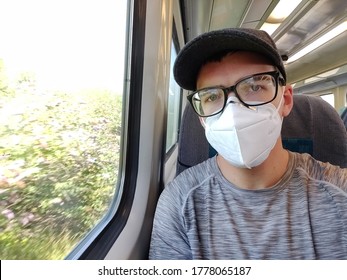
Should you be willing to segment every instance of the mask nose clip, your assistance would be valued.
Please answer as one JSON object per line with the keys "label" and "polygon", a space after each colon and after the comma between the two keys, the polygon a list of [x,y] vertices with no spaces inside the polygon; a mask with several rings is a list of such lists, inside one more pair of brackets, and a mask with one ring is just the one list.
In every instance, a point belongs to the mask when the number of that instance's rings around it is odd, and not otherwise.
{"label": "mask nose clip", "polygon": [[231,104],[240,103],[240,102],[236,96],[229,96],[227,100],[226,104]]}
{"label": "mask nose clip", "polygon": [[256,107],[243,104],[236,96],[231,95],[231,96],[228,97],[226,104],[226,106],[229,104],[236,104],[242,107],[245,107],[251,110],[255,111],[257,110]]}

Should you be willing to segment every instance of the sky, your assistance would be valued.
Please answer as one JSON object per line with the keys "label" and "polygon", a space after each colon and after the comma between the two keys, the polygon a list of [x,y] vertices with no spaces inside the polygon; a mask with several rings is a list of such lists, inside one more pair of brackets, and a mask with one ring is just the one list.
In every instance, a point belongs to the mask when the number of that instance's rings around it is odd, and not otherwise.
{"label": "sky", "polygon": [[123,84],[126,8],[126,0],[0,0],[0,59],[4,59],[9,78],[16,77],[21,72],[34,72],[39,87],[50,89],[59,89],[78,90],[88,88],[99,88],[108,89],[121,93]]}

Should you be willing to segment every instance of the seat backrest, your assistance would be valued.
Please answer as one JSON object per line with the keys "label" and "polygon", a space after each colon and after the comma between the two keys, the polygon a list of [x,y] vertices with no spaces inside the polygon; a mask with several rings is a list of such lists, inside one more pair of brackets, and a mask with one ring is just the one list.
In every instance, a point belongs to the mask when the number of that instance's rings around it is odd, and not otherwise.
{"label": "seat backrest", "polygon": [[[303,153],[304,152],[308,153],[318,160],[347,168],[347,133],[341,118],[333,107],[325,101],[319,97],[304,95],[294,95],[294,105],[292,110],[288,117],[284,118],[282,129],[282,138],[284,147],[291,151]],[[177,175],[187,168],[195,165],[207,159],[215,154],[215,151],[211,148],[206,139],[203,128],[196,113],[195,113],[190,104],[187,104],[182,118],[179,138],[178,157],[176,173]]]}

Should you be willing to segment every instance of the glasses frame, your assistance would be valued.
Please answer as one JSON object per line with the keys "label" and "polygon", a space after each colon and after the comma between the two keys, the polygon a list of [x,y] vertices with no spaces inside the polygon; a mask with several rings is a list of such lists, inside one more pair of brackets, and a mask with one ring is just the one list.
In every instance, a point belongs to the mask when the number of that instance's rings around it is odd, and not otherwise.
{"label": "glasses frame", "polygon": [[[285,85],[285,81],[283,77],[279,71],[275,70],[276,71],[265,72],[253,74],[245,77],[236,82],[234,85],[227,87],[209,87],[200,89],[193,92],[188,95],[187,98],[196,113],[201,117],[208,117],[216,115],[223,111],[226,105],[228,99],[228,95],[230,92],[234,92],[237,98],[245,107],[249,108],[263,105],[272,102],[277,96],[279,83],[282,87],[283,86]],[[259,75],[269,75],[273,77],[275,81],[276,86],[275,93],[274,97],[270,100],[269,101],[258,104],[248,104],[242,100],[241,99],[236,89],[236,88],[240,83],[245,81],[246,80]],[[212,114],[208,115],[203,115],[199,114],[193,104],[193,103],[192,99],[195,94],[203,90],[207,90],[210,89],[220,89],[223,91],[224,95],[224,103],[222,108],[218,111]]]}

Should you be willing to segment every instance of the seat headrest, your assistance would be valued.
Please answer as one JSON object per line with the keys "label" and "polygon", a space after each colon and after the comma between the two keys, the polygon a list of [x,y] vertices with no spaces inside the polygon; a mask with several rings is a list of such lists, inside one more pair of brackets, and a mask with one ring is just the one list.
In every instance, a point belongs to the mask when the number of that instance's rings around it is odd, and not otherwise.
{"label": "seat headrest", "polygon": [[[292,112],[283,120],[282,133],[282,139],[286,148],[285,141],[311,141],[312,145],[311,155],[318,160],[343,167],[347,167],[347,134],[342,121],[336,110],[328,103],[319,97],[315,96],[301,95],[294,95],[294,104]],[[292,151],[301,152],[300,150],[294,150]]]}

